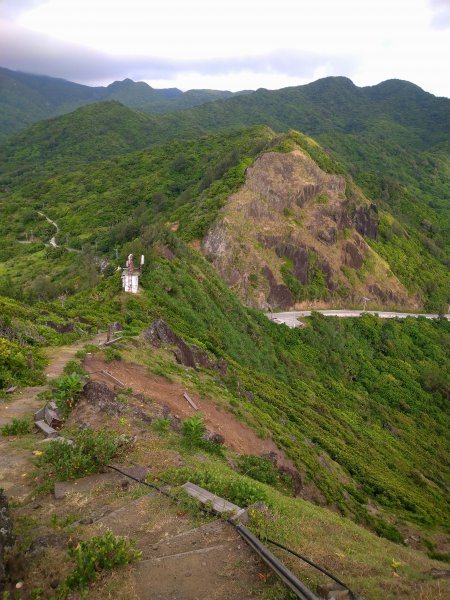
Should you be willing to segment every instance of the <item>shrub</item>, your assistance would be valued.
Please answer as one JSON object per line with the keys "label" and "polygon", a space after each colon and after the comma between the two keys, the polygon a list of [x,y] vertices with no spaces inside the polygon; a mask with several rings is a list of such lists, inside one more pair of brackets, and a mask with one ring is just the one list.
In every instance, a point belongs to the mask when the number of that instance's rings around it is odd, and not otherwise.
{"label": "shrub", "polygon": [[56,479],[62,481],[79,477],[97,472],[107,464],[116,453],[120,442],[119,438],[107,431],[94,431],[87,428],[78,432],[74,439],[74,445],[56,441],[50,442],[38,460],[38,466],[49,465]]}
{"label": "shrub", "polygon": [[119,566],[125,566],[136,560],[140,560],[142,553],[135,548],[135,542],[122,537],[116,537],[109,531],[101,536],[94,537],[87,541],[81,542],[76,546],[68,550],[68,555],[76,561],[76,566],[74,570],[65,580],[63,585],[62,596],[66,598],[70,590],[85,590],[97,577],[98,573],[104,570],[109,570]]}
{"label": "shrub", "polygon": [[382,537],[396,543],[404,545],[404,539],[401,533],[393,526],[383,520],[378,518],[373,520],[372,523],[374,529],[378,536]]}
{"label": "shrub", "polygon": [[241,455],[237,460],[237,465],[239,472],[263,483],[265,483],[282,491],[292,494],[292,486],[293,488],[292,478],[285,474],[281,473],[269,459],[263,457],[252,455]]}
{"label": "shrub", "polygon": [[189,448],[193,448],[201,446],[203,441],[203,436],[205,432],[205,427],[203,419],[203,415],[201,413],[197,413],[190,418],[184,420],[182,424],[182,431],[186,444]]}
{"label": "shrub", "polygon": [[113,361],[114,360],[121,360],[121,353],[117,349],[110,347],[105,347],[103,350],[103,354],[106,362],[108,363]]}
{"label": "shrub", "polygon": [[6,436],[21,435],[29,433],[31,429],[32,424],[29,420],[19,419],[14,418],[11,422],[3,426],[0,430],[2,436]]}
{"label": "shrub", "polygon": [[171,422],[172,421],[168,418],[158,418],[160,419],[155,419],[152,424],[155,431],[162,435],[164,435],[168,432]]}
{"label": "shrub", "polygon": [[86,377],[87,373],[80,363],[75,360],[71,360],[66,364],[64,368],[64,372],[66,375],[70,375],[75,373],[81,377]]}
{"label": "shrub", "polygon": [[60,377],[53,382],[53,386],[57,389],[55,394],[57,401],[57,405],[62,411],[64,416],[67,416],[77,400],[83,388],[83,381],[78,373],[73,372],[72,374],[66,375]]}
{"label": "shrub", "polygon": [[217,454],[222,454],[223,450],[220,445],[211,441],[204,439],[204,435],[206,431],[204,423],[204,416],[200,413],[198,413],[183,421],[182,426],[182,432],[185,445],[189,450],[200,449]]}

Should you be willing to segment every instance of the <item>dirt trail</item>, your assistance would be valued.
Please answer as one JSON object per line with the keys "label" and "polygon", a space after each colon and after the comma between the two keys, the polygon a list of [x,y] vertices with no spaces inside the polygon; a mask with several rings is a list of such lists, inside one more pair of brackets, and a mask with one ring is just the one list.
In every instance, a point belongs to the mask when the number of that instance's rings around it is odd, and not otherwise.
{"label": "dirt trail", "polygon": [[49,363],[44,372],[49,379],[53,379],[62,375],[65,365],[74,358],[75,354],[87,344],[99,345],[107,340],[107,333],[101,333],[96,335],[91,341],[81,340],[70,345],[49,348],[45,351],[49,360]]}
{"label": "dirt trail", "polygon": [[[95,356],[89,356],[85,362],[85,368],[91,375],[91,379],[104,382],[110,386],[114,383],[108,376],[101,374],[102,369],[107,371],[122,382],[127,387],[131,387],[135,393],[142,393],[158,403],[169,407],[171,412],[182,419],[190,417],[196,412],[183,397],[183,393],[187,391],[183,385],[170,382],[163,378],[148,374],[147,370],[142,366],[121,361],[106,363],[101,359]],[[241,454],[251,454],[260,455],[274,452],[280,457],[279,464],[293,468],[293,463],[283,455],[271,438],[262,439],[249,427],[240,421],[232,414],[221,409],[212,401],[189,392],[190,396],[204,416],[207,428],[223,436],[227,447]]]}
{"label": "dirt trail", "polygon": [[[0,485],[5,491],[10,500],[22,502],[32,490],[27,478],[33,467],[33,456],[30,450],[26,450],[18,445],[19,440],[14,437],[0,437]],[[21,388],[7,397],[6,401],[0,403],[0,427],[10,422],[15,418],[32,420],[34,413],[43,405],[43,401],[38,398],[39,393],[48,389],[47,385]],[[61,375],[67,362],[73,358],[76,352],[86,344],[86,340],[81,340],[71,345],[48,349],[47,353],[49,360],[49,364],[45,371],[49,380]],[[98,334],[90,343],[99,344],[106,339],[106,334]],[[38,439],[44,439],[40,434]]]}
{"label": "dirt trail", "polygon": [[[215,521],[193,528],[192,524],[185,516],[172,512],[169,500],[160,498],[155,493],[151,493],[111,513],[96,523],[96,528],[103,532],[109,528],[115,535],[126,535],[136,540],[143,554],[142,559],[134,567],[130,585],[134,594],[141,600],[234,600],[238,598],[244,600],[261,596],[262,587],[260,573],[267,570],[231,526],[221,521]],[[157,516],[150,517],[156,510]]]}
{"label": "dirt trail", "polygon": [[[30,476],[33,466],[32,449],[20,444],[20,438],[0,438],[0,479],[9,499],[22,505],[13,511],[13,519],[17,515],[35,520],[37,525],[35,537],[44,539],[49,536],[55,538],[54,532],[47,524],[50,515],[64,517],[75,513],[86,522],[90,533],[103,533],[109,529],[116,535],[123,535],[135,539],[144,557],[125,573],[113,572],[90,591],[89,596],[94,600],[115,597],[115,588],[120,589],[121,597],[133,600],[224,600],[262,598],[267,587],[264,582],[268,570],[228,524],[221,521],[194,525],[187,514],[175,508],[172,501],[153,492],[134,500],[132,495],[139,486],[119,477],[113,482],[110,473],[92,476],[92,486],[79,486],[76,492],[60,498],[47,497],[28,503],[32,490]],[[134,388],[167,405],[182,417],[191,416],[192,410],[182,397],[184,387],[145,375],[145,371],[134,365],[107,364],[94,357],[88,361],[88,370],[97,371],[103,368],[113,372]],[[210,402],[193,395],[214,430],[223,432],[232,447],[244,452],[260,452],[262,447],[269,452],[275,446],[269,441],[259,440],[254,433],[227,413],[221,411]],[[36,397],[47,385],[17,391],[7,404],[0,404],[0,423],[8,422],[13,417],[30,417],[43,403]],[[85,342],[79,342],[70,346],[54,349],[49,352],[50,363],[46,371],[47,377],[55,377],[61,374],[65,365]],[[40,566],[39,576],[47,589],[52,579],[59,579],[58,568],[50,562],[43,572]],[[36,572],[25,570],[22,575],[27,590],[35,585]],[[52,550],[54,558],[64,561],[66,550],[63,533],[62,545]],[[100,374],[93,372],[92,379],[101,379]],[[123,496],[124,488],[129,491],[130,497]],[[97,336],[95,342],[101,342],[104,336]]]}

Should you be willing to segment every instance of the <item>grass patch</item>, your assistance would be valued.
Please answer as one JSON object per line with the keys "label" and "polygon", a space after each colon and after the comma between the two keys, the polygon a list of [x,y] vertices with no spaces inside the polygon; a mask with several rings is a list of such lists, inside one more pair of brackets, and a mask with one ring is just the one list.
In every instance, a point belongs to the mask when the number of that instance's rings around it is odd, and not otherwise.
{"label": "grass patch", "polygon": [[289,495],[293,495],[293,487],[292,478],[287,475],[280,472],[269,459],[263,457],[252,455],[240,455],[236,461],[239,472],[263,483],[265,483]]}
{"label": "grass patch", "polygon": [[73,479],[97,472],[104,467],[117,453],[120,443],[119,437],[107,431],[97,431],[85,429],[78,432],[73,439],[74,445],[54,441],[49,443],[42,454],[38,459],[38,466],[44,468],[48,475],[59,481]]}
{"label": "grass patch", "polygon": [[11,422],[1,427],[0,432],[2,436],[9,436],[24,435],[30,433],[32,426],[32,424],[30,420],[14,418]]}
{"label": "grass patch", "polygon": [[196,467],[170,468],[164,472],[163,477],[174,483],[179,484],[185,483],[188,480],[229,501],[241,507],[246,507],[258,501],[269,502],[268,496],[264,486],[250,478],[234,472],[227,466],[218,462],[208,462]]}
{"label": "grass patch", "polygon": [[76,566],[72,573],[66,578],[58,594],[58,598],[65,599],[75,590],[83,592],[83,598],[87,596],[87,589],[97,578],[102,571],[112,570],[117,567],[123,567],[141,558],[142,554],[136,547],[135,542],[126,538],[114,535],[109,531],[104,534],[79,543],[74,547],[68,550],[69,557],[75,561]]}

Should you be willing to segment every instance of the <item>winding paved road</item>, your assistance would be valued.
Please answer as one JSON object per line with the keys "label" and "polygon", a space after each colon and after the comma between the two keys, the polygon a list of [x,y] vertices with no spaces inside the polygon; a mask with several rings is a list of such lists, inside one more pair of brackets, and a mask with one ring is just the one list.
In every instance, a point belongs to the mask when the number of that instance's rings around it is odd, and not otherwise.
{"label": "winding paved road", "polygon": [[[38,211],[38,214],[43,217],[51,224],[56,228],[56,235],[59,231],[59,228],[57,224],[46,215],[42,212]],[[58,246],[56,242],[56,236],[53,236],[49,241],[50,246],[57,248]]]}
{"label": "winding paved road", "polygon": [[[400,318],[415,317],[413,318],[423,317],[429,319],[435,319],[439,318],[439,314],[424,314],[382,311],[344,310],[321,310],[313,311],[324,315],[343,318],[358,317],[366,313],[376,315],[383,319],[396,318]],[[307,317],[311,316],[312,311],[305,310],[303,311],[294,311],[275,313],[270,312],[265,314],[269,319],[279,324],[283,323],[292,328],[298,327],[302,325],[298,318]],[[450,313],[443,316],[450,321]]]}
{"label": "winding paved road", "polygon": [[[59,231],[59,227],[56,222],[50,219],[47,215],[42,212],[38,211],[38,214],[43,217],[56,228],[56,233],[57,235]],[[49,244],[51,247],[56,248],[60,247],[56,242],[56,236],[54,236],[49,240]],[[81,253],[81,250],[73,248],[67,246],[63,246],[66,250],[70,252]],[[29,243],[27,242],[20,242],[23,243]],[[44,244],[47,246],[48,244]]]}

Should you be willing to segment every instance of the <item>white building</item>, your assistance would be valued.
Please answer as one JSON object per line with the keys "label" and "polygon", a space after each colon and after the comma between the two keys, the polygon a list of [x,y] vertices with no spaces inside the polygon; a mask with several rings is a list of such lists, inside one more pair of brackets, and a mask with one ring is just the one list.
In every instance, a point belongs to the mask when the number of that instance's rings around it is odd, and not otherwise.
{"label": "white building", "polygon": [[129,254],[126,266],[122,272],[122,284],[123,290],[127,293],[131,293],[135,294],[138,293],[139,285],[139,277],[142,273],[142,267],[144,263],[144,257],[145,256],[141,255],[140,266],[136,269],[133,263],[133,255]]}

